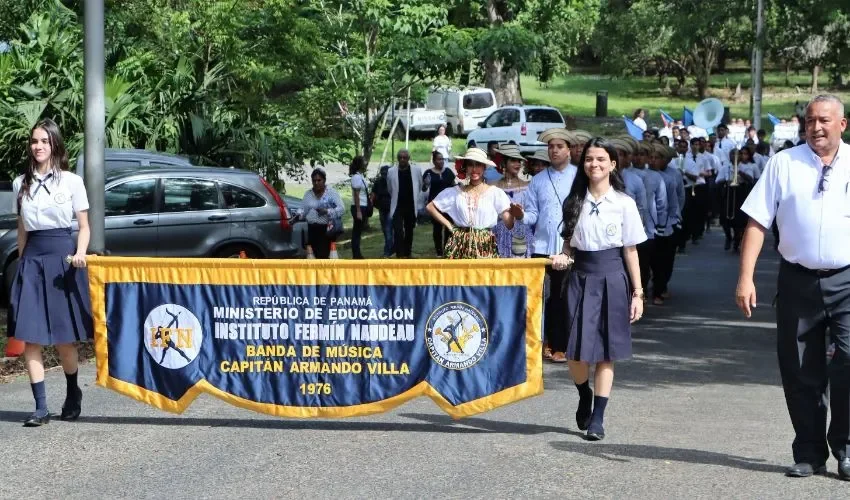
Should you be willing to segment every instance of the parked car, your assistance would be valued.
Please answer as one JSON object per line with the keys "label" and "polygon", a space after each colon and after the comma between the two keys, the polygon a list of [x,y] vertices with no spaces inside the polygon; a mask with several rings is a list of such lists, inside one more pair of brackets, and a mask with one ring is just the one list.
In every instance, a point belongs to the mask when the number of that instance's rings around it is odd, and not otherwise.
{"label": "parked car", "polygon": [[556,108],[545,106],[504,106],[491,114],[481,124],[481,128],[470,133],[467,138],[468,146],[476,146],[486,150],[489,143],[493,142],[515,144],[523,154],[532,154],[537,151],[546,148],[546,144],[538,141],[538,135],[547,129],[557,127],[565,127],[564,118]]}
{"label": "parked car", "polygon": [[427,109],[444,109],[448,135],[463,136],[478,128],[481,121],[498,109],[496,98],[492,90],[488,88],[471,87],[459,89],[455,88],[441,89],[435,89],[427,94]]}
{"label": "parked car", "polygon": [[[188,166],[110,167],[106,168],[105,197],[105,248],[110,255],[181,257],[218,257],[281,258],[303,256],[304,225],[293,231],[294,218],[283,198],[263,179],[254,172],[229,168]],[[17,230],[14,214],[0,218],[0,278],[8,291],[17,265]]]}
{"label": "parked car", "polygon": [[394,119],[398,118],[399,122],[395,130],[396,138],[404,139],[408,129],[411,138],[425,135],[434,136],[439,127],[446,124],[446,112],[442,109],[431,109],[420,103],[411,103],[408,120],[408,110],[406,104],[399,105],[394,112],[391,110],[385,114],[386,126],[387,134],[391,129]]}

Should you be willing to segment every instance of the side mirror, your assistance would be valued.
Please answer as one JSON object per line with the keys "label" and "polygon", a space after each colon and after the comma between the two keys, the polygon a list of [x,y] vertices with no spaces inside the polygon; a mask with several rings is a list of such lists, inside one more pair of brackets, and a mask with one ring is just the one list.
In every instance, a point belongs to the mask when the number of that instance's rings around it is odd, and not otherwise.
{"label": "side mirror", "polygon": [[486,128],[485,126],[485,122],[481,121],[483,122],[479,122],[478,125],[479,128]]}

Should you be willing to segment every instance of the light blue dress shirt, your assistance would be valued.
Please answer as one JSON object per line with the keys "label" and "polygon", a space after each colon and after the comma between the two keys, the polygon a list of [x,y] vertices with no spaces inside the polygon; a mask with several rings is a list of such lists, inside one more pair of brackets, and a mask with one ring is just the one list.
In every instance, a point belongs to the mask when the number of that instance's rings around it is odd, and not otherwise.
{"label": "light blue dress shirt", "polygon": [[646,222],[648,218],[646,189],[641,176],[635,172],[633,168],[626,168],[621,171],[621,175],[624,181],[626,192],[635,202],[644,228],[646,228]]}
{"label": "light blue dress shirt", "polygon": [[563,248],[563,239],[560,234],[563,227],[563,204],[570,192],[577,173],[577,168],[569,164],[564,170],[560,171],[551,166],[533,177],[526,195],[525,201],[523,223],[534,227],[533,253],[547,255],[559,254]]}
{"label": "light blue dress shirt", "polygon": [[648,218],[645,222],[645,229],[649,239],[654,239],[658,231],[663,233],[666,224],[668,208],[666,190],[664,179],[661,174],[648,168],[641,169],[633,168],[633,172],[639,175],[643,180],[646,192]]}
{"label": "light blue dress shirt", "polygon": [[669,236],[673,234],[673,227],[682,223],[682,210],[684,206],[685,196],[684,185],[681,172],[677,169],[669,166],[664,169],[658,171],[664,180],[666,191],[668,212],[663,236]]}

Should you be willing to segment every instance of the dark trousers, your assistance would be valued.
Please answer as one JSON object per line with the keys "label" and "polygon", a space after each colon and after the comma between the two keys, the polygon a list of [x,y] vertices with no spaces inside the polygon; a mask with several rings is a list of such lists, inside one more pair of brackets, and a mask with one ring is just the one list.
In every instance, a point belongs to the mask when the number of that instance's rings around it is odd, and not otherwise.
{"label": "dark trousers", "polygon": [[673,267],[677,245],[676,234],[662,237],[656,236],[654,240],[655,245],[652,256],[651,267],[653,286],[653,298],[660,298],[667,290],[669,281],[672,275]]}
{"label": "dark trousers", "polygon": [[416,223],[416,215],[412,207],[406,210],[399,207],[396,211],[393,216],[394,240],[396,256],[400,258],[406,258],[411,256],[414,236],[414,230]]}
{"label": "dark trousers", "polygon": [[[566,319],[567,306],[566,289],[569,270],[555,270],[550,266],[546,266],[544,286],[544,322],[543,327],[545,341],[553,352],[566,352],[568,343],[568,327]],[[532,254],[532,258],[549,258],[549,255],[537,254]]]}
{"label": "dark trousers", "polygon": [[686,220],[688,227],[688,235],[692,241],[696,241],[702,238],[704,234],[709,210],[709,188],[707,184],[703,184],[694,187],[693,189],[688,189],[687,195],[690,201],[690,209],[689,216]]}
{"label": "dark trousers", "polygon": [[[835,457],[840,460],[850,455],[850,268],[831,276],[817,276],[812,272],[783,260],[780,266],[776,304],[777,344],[780,372],[787,405],[795,434],[792,448],[795,462],[808,462],[816,466],[825,463],[829,455],[828,445]],[[827,332],[836,350],[830,362],[826,360]],[[831,414],[831,421],[827,433],[827,403]]]}
{"label": "dark trousers", "polygon": [[[448,229],[436,220],[432,220],[432,234],[436,256],[442,257],[444,252],[445,246],[451,233],[450,233]],[[451,223],[451,218],[443,214],[448,219]]]}
{"label": "dark trousers", "polygon": [[330,244],[332,240],[327,234],[327,224],[308,224],[308,244],[312,247],[314,254],[317,259],[328,259],[330,254]]}
{"label": "dark trousers", "polygon": [[364,259],[361,250],[361,242],[363,229],[365,225],[365,213],[366,207],[361,207],[361,214],[364,218],[361,220],[357,220],[355,213],[354,206],[352,206],[353,225],[352,229],[351,240],[352,257],[355,259]]}
{"label": "dark trousers", "polygon": [[649,281],[651,276],[651,268],[653,252],[655,241],[654,239],[649,239],[644,242],[637,245],[642,289],[647,290],[649,285]]}
{"label": "dark trousers", "polygon": [[675,230],[676,242],[677,248],[681,251],[685,250],[687,241],[690,239],[691,235],[694,206],[694,198],[691,194],[691,187],[685,187],[685,203],[683,209],[680,223],[681,229]]}
{"label": "dark trousers", "polygon": [[379,213],[380,222],[384,239],[383,257],[390,257],[393,253],[394,246],[393,241],[394,237],[393,232],[393,226],[389,210],[380,210]]}

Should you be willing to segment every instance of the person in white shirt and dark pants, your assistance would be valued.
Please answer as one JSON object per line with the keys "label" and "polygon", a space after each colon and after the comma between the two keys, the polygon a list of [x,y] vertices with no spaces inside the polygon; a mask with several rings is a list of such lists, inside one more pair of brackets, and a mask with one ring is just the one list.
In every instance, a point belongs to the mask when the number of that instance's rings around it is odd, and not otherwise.
{"label": "person in white shirt and dark pants", "polygon": [[[90,238],[90,231],[87,217],[89,205],[83,179],[68,170],[68,158],[59,128],[51,119],[38,121],[31,131],[28,163],[25,173],[13,180],[18,227],[17,235],[19,262],[11,289],[8,316],[8,335],[26,343],[24,355],[36,406],[35,412],[24,421],[26,427],[40,426],[50,421],[46,400],[42,346],[51,345],[56,347],[66,376],[67,392],[61,415],[61,420],[76,420],[81,412],[82,393],[77,382],[79,354],[75,343],[89,341],[92,337],[93,328],[85,258]],[[76,217],[79,229],[76,241],[72,236],[72,220]]]}
{"label": "person in white shirt and dark pants", "polygon": [[[850,480],[850,250],[850,146],[842,142],[841,136],[847,125],[843,105],[835,96],[816,96],[806,107],[806,144],[785,150],[772,157],[742,208],[750,218],[743,240],[740,271],[735,301],[748,318],[757,302],[753,276],[766,231],[776,219],[781,238],[778,250],[782,257],[775,303],[779,366],[786,400],[795,434],[792,447],[795,464],[786,471],[787,476],[802,477],[825,473],[830,448],[838,463],[839,479]],[[836,348],[830,361],[826,361],[827,331]],[[827,432],[827,399],[832,416]]]}
{"label": "person in white shirt and dark pants", "polygon": [[[642,316],[644,299],[636,246],[647,239],[635,201],[626,194],[624,184],[616,169],[618,158],[617,150],[603,138],[596,138],[587,143],[581,157],[579,170],[563,209],[564,230],[564,247],[561,255],[552,256],[555,269],[565,269],[571,255],[574,262],[568,279],[566,320],[569,334],[567,353],[570,373],[579,392],[579,403],[575,418],[579,429],[586,430],[587,440],[602,440],[605,435],[603,420],[613,382],[615,361],[629,359],[632,354],[630,324]],[[595,365],[594,385],[596,397],[588,384],[590,365]]]}

